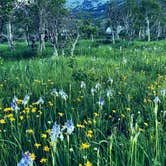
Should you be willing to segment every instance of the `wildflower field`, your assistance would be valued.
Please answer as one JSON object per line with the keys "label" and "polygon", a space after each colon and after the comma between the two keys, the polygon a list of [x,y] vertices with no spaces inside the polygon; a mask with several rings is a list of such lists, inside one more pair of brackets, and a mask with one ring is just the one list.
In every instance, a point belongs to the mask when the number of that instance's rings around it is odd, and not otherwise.
{"label": "wildflower field", "polygon": [[[88,42],[80,44],[75,57],[66,56],[22,59],[6,59],[4,55],[0,59],[0,162],[0,166],[23,166],[26,164],[37,166],[43,165],[50,166],[156,166],[166,166],[166,58],[166,41],[159,42],[135,42],[131,44],[118,44],[114,47],[107,45],[96,46],[92,45],[90,47]],[[0,44],[0,48],[5,47]]]}

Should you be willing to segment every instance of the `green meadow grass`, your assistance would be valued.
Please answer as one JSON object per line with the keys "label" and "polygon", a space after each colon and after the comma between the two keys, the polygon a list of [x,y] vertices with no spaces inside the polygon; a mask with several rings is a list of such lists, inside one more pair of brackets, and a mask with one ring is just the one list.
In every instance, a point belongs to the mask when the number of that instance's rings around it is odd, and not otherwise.
{"label": "green meadow grass", "polygon": [[[0,164],[5,166],[16,165],[22,158],[21,153],[29,151],[34,161],[34,165],[61,166],[121,166],[164,166],[166,162],[166,95],[166,55],[165,41],[153,42],[147,43],[138,41],[131,43],[124,42],[118,43],[114,46],[95,43],[85,40],[81,40],[76,48],[75,57],[66,56],[52,57],[52,52],[51,47],[42,57],[34,56],[35,52],[25,48],[25,43],[16,43],[17,49],[15,53],[11,53],[5,44],[0,45],[0,81]],[[63,142],[59,139],[55,142],[51,142],[50,135],[51,130],[55,121],[63,127],[67,120],[72,120],[75,127],[74,131],[71,135],[67,134],[66,130],[63,132],[64,138]],[[55,87],[58,91],[63,90],[69,97],[65,100],[58,96],[52,95],[51,92]],[[20,110],[10,110],[12,100],[14,96],[18,96],[17,104]],[[30,100],[25,107],[21,104],[25,95],[30,95]],[[44,104],[36,104],[40,96],[44,99]],[[81,89],[82,80],[87,86]],[[160,101],[155,103],[154,99],[158,96]],[[92,93],[93,87],[96,91]],[[99,105],[102,100],[104,104]]]}

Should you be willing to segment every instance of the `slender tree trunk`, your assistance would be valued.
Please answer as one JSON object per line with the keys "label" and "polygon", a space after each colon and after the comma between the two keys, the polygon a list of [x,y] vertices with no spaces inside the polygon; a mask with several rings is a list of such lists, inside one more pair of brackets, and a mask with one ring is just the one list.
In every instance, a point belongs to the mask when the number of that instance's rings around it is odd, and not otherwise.
{"label": "slender tree trunk", "polygon": [[118,33],[116,33],[116,39],[118,39],[119,41],[120,38]]}
{"label": "slender tree trunk", "polygon": [[76,45],[80,36],[79,34],[78,34],[73,44],[72,45],[71,52],[71,56],[74,56],[74,53]]}
{"label": "slender tree trunk", "polygon": [[44,11],[42,8],[39,12],[39,52],[41,55],[44,49],[45,51],[45,20],[43,16],[44,12]]}
{"label": "slender tree trunk", "polygon": [[25,42],[26,42],[28,47],[30,47],[30,39],[29,28],[30,27],[26,26],[25,35]]}
{"label": "slender tree trunk", "polygon": [[150,22],[148,17],[146,17],[146,25],[147,23],[146,31],[148,39],[148,42],[152,41],[151,40],[150,27]]}
{"label": "slender tree trunk", "polygon": [[25,42],[28,48],[30,46],[27,34],[26,33],[25,31],[24,36]]}
{"label": "slender tree trunk", "polygon": [[62,56],[65,56],[65,52],[63,47],[62,52]]}
{"label": "slender tree trunk", "polygon": [[139,34],[139,40],[141,40],[142,36],[141,38],[142,34],[142,28],[140,26],[139,32],[138,36]]}
{"label": "slender tree trunk", "polygon": [[161,31],[160,21],[159,21],[157,29],[157,40],[160,38],[161,34],[162,29]]}
{"label": "slender tree trunk", "polygon": [[[54,31],[53,36],[54,50],[53,56],[54,54],[54,56],[58,56],[58,32],[57,25],[55,25],[54,30],[52,31]],[[57,24],[57,23],[56,22],[56,24]]]}
{"label": "slender tree trunk", "polygon": [[58,56],[58,50],[55,44],[54,45],[54,51],[53,56]]}
{"label": "slender tree trunk", "polygon": [[91,41],[94,42],[94,37],[92,33],[91,36]]}
{"label": "slender tree trunk", "polygon": [[114,45],[115,43],[115,34],[113,30],[112,35],[112,41]]}
{"label": "slender tree trunk", "polygon": [[13,36],[12,31],[12,27],[10,19],[9,20],[7,24],[7,36],[9,48],[13,51],[14,51],[15,47],[14,49]]}
{"label": "slender tree trunk", "polygon": [[0,34],[1,34],[3,29],[4,23],[3,19],[0,19]]}

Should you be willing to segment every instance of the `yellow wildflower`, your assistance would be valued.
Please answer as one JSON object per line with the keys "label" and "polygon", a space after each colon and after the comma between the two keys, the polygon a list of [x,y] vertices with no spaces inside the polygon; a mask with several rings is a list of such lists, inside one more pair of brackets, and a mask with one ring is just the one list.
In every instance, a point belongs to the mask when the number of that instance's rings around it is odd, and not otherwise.
{"label": "yellow wildflower", "polygon": [[91,125],[92,124],[92,120],[88,120],[88,124]]}
{"label": "yellow wildflower", "polygon": [[47,129],[46,132],[49,133],[51,132],[51,129]]}
{"label": "yellow wildflower", "polygon": [[30,156],[33,161],[37,158],[36,157],[34,153],[31,153]]}
{"label": "yellow wildflower", "polygon": [[92,163],[89,161],[88,161],[83,165],[88,166],[92,166]]}
{"label": "yellow wildflower", "polygon": [[19,118],[21,119],[19,120],[23,120],[24,118],[25,117],[21,115]]}
{"label": "yellow wildflower", "polygon": [[85,128],[85,125],[77,124],[77,126],[76,124],[77,128]]}
{"label": "yellow wildflower", "polygon": [[114,113],[118,112],[116,110],[112,110],[113,114]]}
{"label": "yellow wildflower", "polygon": [[82,150],[87,149],[91,146],[87,143],[82,143],[80,149]]}
{"label": "yellow wildflower", "polygon": [[141,128],[137,129],[141,132],[145,131]]}
{"label": "yellow wildflower", "polygon": [[99,117],[99,113],[96,113],[95,111],[94,116],[95,117]]}
{"label": "yellow wildflower", "polygon": [[112,117],[112,115],[109,115],[110,120]]}
{"label": "yellow wildflower", "polygon": [[48,146],[44,146],[43,149],[43,151],[49,152],[50,148]]}
{"label": "yellow wildflower", "polygon": [[31,112],[34,113],[36,112],[36,108],[34,108],[36,107],[32,108]]}
{"label": "yellow wildflower", "polygon": [[57,142],[50,142],[50,146],[55,147],[56,143]]}
{"label": "yellow wildflower", "polygon": [[150,125],[146,122],[144,122],[144,125],[147,127]]}
{"label": "yellow wildflower", "polygon": [[53,106],[54,104],[50,101],[48,102],[49,106]]}
{"label": "yellow wildflower", "polygon": [[24,111],[27,115],[28,114],[30,113],[30,108],[28,107],[26,107]]}
{"label": "yellow wildflower", "polygon": [[41,134],[41,138],[47,139],[45,138],[47,138],[47,134]]}
{"label": "yellow wildflower", "polygon": [[10,117],[9,119],[11,122],[15,121],[15,118],[14,117]]}
{"label": "yellow wildflower", "polygon": [[18,99],[17,102],[17,104],[22,104],[22,101],[24,100]]}
{"label": "yellow wildflower", "polygon": [[121,117],[124,118],[126,117],[125,114],[121,114]]}
{"label": "yellow wildflower", "polygon": [[34,132],[32,129],[28,129],[27,131],[26,129],[26,133],[31,134],[35,133]]}
{"label": "yellow wildflower", "polygon": [[129,113],[131,110],[131,108],[127,107],[126,109]]}
{"label": "yellow wildflower", "polygon": [[58,112],[58,115],[61,117],[65,116],[64,115],[64,113],[60,112]]}
{"label": "yellow wildflower", "polygon": [[40,163],[46,163],[47,161],[47,159],[45,158],[41,158]]}
{"label": "yellow wildflower", "polygon": [[154,85],[150,85],[149,87],[148,85],[148,89],[152,91],[155,89]]}
{"label": "yellow wildflower", "polygon": [[87,133],[87,137],[92,138],[93,136],[93,131],[92,130],[88,130]]}
{"label": "yellow wildflower", "polygon": [[8,112],[14,110],[10,107],[6,107],[8,108],[4,108],[4,112]]}
{"label": "yellow wildflower", "polygon": [[147,99],[145,97],[144,99],[144,103],[147,103]]}
{"label": "yellow wildflower", "polygon": [[13,114],[10,113],[10,114],[4,116],[4,118],[9,118],[13,117]]}
{"label": "yellow wildflower", "polygon": [[42,144],[36,143],[33,145],[38,149],[41,145]]}
{"label": "yellow wildflower", "polygon": [[0,122],[0,124],[5,124],[7,122],[3,119],[1,119]]}

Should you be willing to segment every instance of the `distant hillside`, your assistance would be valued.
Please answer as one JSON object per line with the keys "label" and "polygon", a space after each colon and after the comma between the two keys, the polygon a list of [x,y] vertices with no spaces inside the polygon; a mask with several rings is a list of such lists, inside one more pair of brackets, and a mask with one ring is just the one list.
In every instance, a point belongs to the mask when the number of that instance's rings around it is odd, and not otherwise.
{"label": "distant hillside", "polygon": [[67,8],[71,11],[73,11],[71,12],[78,15],[76,16],[80,16],[79,14],[83,15],[81,16],[88,14],[94,17],[102,17],[106,16],[106,12],[107,4],[111,1],[109,0],[67,0],[66,5]]}

